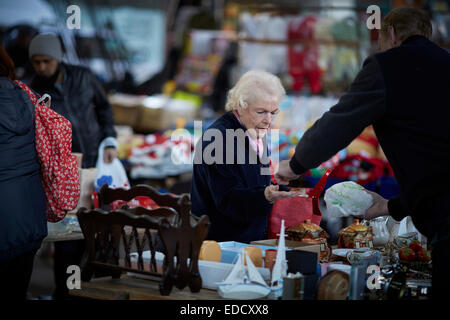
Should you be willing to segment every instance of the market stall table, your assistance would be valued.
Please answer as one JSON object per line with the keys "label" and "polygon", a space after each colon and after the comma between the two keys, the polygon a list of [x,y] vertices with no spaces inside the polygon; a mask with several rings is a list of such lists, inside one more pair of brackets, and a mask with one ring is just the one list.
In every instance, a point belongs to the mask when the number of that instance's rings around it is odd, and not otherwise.
{"label": "market stall table", "polygon": [[69,231],[68,232],[60,233],[49,233],[46,238],[44,238],[43,242],[50,242],[67,241],[78,240],[82,240],[84,239],[83,232]]}
{"label": "market stall table", "polygon": [[174,287],[170,295],[164,296],[160,294],[159,287],[159,281],[136,278],[129,275],[123,275],[118,279],[114,279],[110,277],[98,278],[93,279],[89,282],[81,282],[81,289],[75,289],[69,290],[69,295],[76,299],[111,300],[218,300],[222,299],[215,290],[203,289],[196,293],[192,293],[188,287],[181,290]]}

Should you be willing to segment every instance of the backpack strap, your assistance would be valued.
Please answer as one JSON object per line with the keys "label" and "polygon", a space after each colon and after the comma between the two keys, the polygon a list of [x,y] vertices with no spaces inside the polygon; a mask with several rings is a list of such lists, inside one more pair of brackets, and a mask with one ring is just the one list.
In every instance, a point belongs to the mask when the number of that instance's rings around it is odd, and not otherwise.
{"label": "backpack strap", "polygon": [[18,85],[20,88],[26,92],[32,102],[33,106],[36,104],[37,99],[33,92],[32,91],[26,84],[19,80],[14,80],[14,83]]}
{"label": "backpack strap", "polygon": [[[14,80],[15,83],[28,94],[29,97],[32,102],[33,106],[35,107],[43,102],[44,102],[44,105],[48,107],[50,106],[51,97],[49,94],[45,94],[37,99],[32,90],[26,84],[19,80]],[[45,100],[48,99],[48,100],[46,103]]]}

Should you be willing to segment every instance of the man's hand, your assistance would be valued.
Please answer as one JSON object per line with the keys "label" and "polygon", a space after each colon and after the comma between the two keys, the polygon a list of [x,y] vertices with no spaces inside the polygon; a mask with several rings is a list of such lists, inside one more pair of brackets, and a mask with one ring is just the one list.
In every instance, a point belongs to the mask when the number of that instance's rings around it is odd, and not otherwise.
{"label": "man's hand", "polygon": [[368,193],[373,197],[373,203],[371,207],[367,210],[364,216],[364,219],[369,220],[382,216],[384,216],[389,215],[388,206],[387,207],[388,200],[385,199],[378,194],[377,193],[366,190],[364,190]]}
{"label": "man's hand", "polygon": [[275,178],[278,183],[283,185],[287,185],[291,180],[297,179],[300,175],[295,174],[290,167],[289,162],[289,160],[284,160],[279,163],[279,164],[277,172],[275,174]]}
{"label": "man's hand", "polygon": [[112,163],[112,162],[117,156],[117,150],[113,147],[108,147],[104,149],[104,159],[103,159],[105,163]]}
{"label": "man's hand", "polygon": [[300,191],[278,191],[280,186],[276,185],[270,185],[265,188],[264,194],[267,200],[272,203],[276,200],[278,200],[286,198],[291,198],[302,194],[302,192]]}

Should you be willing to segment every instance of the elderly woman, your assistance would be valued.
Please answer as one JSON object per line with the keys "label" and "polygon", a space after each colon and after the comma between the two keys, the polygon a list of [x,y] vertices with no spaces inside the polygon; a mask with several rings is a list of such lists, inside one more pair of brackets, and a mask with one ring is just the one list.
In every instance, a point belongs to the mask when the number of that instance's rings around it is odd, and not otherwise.
{"label": "elderly woman", "polygon": [[267,154],[268,150],[266,136],[279,109],[279,105],[286,92],[277,77],[267,72],[253,70],[244,74],[228,94],[226,106],[226,113],[218,119],[203,133],[202,138],[197,145],[195,153],[193,176],[191,190],[192,213],[198,216],[205,214],[209,216],[211,223],[207,239],[219,241],[233,241],[248,242],[267,238],[268,218],[272,208],[273,200],[294,196],[298,193],[278,190],[278,186],[272,185]]}

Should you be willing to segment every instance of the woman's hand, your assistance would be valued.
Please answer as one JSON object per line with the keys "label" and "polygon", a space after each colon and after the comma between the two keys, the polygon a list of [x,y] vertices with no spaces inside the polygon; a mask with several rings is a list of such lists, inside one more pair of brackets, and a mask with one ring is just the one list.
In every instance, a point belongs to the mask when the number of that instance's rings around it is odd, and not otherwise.
{"label": "woman's hand", "polygon": [[264,194],[267,200],[272,203],[276,200],[279,200],[285,198],[290,198],[301,195],[303,193],[299,191],[278,191],[280,186],[276,185],[270,185],[265,188]]}

